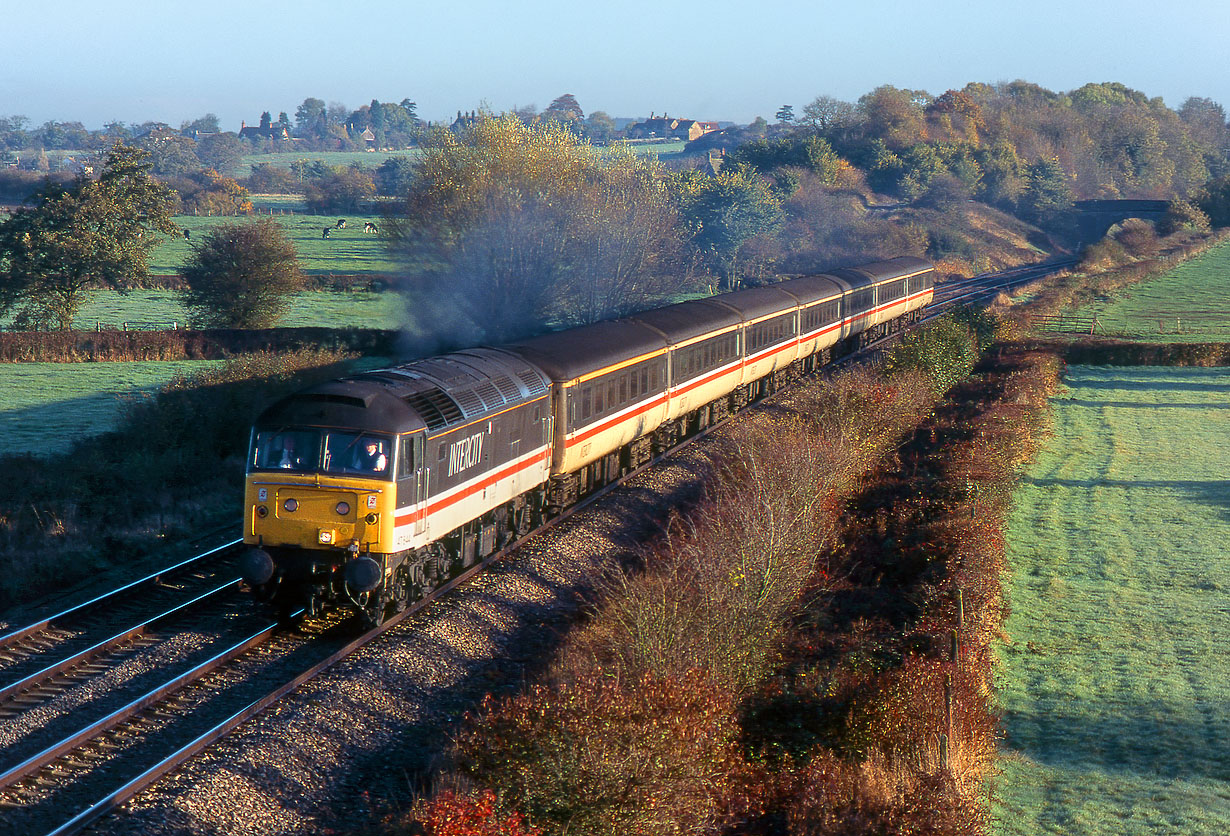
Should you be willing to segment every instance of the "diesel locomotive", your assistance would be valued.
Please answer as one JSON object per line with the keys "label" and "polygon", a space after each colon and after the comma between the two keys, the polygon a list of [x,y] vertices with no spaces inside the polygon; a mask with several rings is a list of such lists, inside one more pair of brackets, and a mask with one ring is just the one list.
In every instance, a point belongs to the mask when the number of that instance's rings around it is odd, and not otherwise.
{"label": "diesel locomotive", "polygon": [[934,267],[922,258],[900,258],[690,301],[500,346],[476,348],[346,377],[297,392],[267,407],[253,426],[246,474],[243,575],[251,588],[286,612],[349,603],[369,624],[378,624],[604,484],[650,461],[654,455],[840,354],[916,319],[933,297]]}

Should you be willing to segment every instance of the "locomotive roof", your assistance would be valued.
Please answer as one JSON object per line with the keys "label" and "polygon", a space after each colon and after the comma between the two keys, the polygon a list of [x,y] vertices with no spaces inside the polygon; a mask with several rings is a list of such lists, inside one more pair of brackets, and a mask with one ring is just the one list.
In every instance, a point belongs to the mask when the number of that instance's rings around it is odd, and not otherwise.
{"label": "locomotive roof", "polygon": [[548,334],[503,346],[507,351],[516,354],[545,371],[553,381],[564,382],[654,351],[665,350],[667,344],[663,336],[644,324],[631,320],[613,320]]}
{"label": "locomotive roof", "polygon": [[673,345],[711,331],[739,324],[743,319],[728,306],[718,303],[713,299],[699,299],[675,304],[662,308],[644,311],[627,318],[633,321],[642,323],[662,334]]}
{"label": "locomotive roof", "polygon": [[376,383],[352,379],[341,379],[318,384],[281,399],[264,410],[257,420],[258,426],[273,427],[296,426],[323,426],[382,432],[409,432],[426,427],[420,416],[403,400]]}
{"label": "locomotive roof", "polygon": [[547,382],[535,368],[516,355],[498,349],[478,348],[383,369],[378,369],[306,389],[276,403],[261,416],[260,423],[325,425],[407,433],[419,429],[437,430],[469,421],[539,397],[547,392]]}

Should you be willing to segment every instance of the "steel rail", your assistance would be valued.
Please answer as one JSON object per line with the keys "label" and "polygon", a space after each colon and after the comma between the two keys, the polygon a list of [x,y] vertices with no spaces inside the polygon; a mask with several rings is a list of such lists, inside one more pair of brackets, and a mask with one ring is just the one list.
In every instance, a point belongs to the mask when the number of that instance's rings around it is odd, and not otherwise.
{"label": "steel rail", "polygon": [[[121,805],[173,770],[327,669],[472,578],[493,564],[510,556],[527,541],[542,534],[605,496],[628,481],[744,413],[745,410],[732,414],[670,447],[645,463],[592,492],[530,532],[518,538],[475,564],[402,611],[391,616],[380,625],[351,641],[328,657],[215,726],[130,781],[94,803],[54,830],[47,836],[64,836],[77,832]],[[31,758],[21,765],[0,776],[0,789],[10,785],[141,710],[160,701],[181,687],[170,688],[168,683],[87,729]],[[782,389],[748,405],[754,407],[786,391]],[[256,635],[263,635],[276,629],[272,626]],[[128,716],[111,719],[128,710]],[[194,672],[189,672],[176,680],[183,679]],[[12,778],[20,770],[22,775]]]}
{"label": "steel rail", "polygon": [[205,600],[222,593],[238,584],[241,578],[233,578],[222,585],[126,629],[115,635],[60,661],[46,667],[0,689],[0,703],[36,686],[42,681],[64,672],[142,634],[156,623],[169,618]]}
{"label": "steel rail", "polygon": [[0,774],[0,789],[6,789],[65,754],[79,747],[87,741],[127,721],[143,710],[164,701],[167,697],[238,657],[250,649],[266,641],[279,626],[276,622],[265,627],[238,643],[157,687],[108,715],[81,729],[53,745]]}
{"label": "steel rail", "polygon": [[0,636],[0,649],[46,629],[53,622],[71,615],[79,614],[82,610],[99,605],[139,586],[157,583],[164,575],[187,567],[226,550],[234,548],[243,543],[241,538],[227,543],[163,569],[51,616]]}

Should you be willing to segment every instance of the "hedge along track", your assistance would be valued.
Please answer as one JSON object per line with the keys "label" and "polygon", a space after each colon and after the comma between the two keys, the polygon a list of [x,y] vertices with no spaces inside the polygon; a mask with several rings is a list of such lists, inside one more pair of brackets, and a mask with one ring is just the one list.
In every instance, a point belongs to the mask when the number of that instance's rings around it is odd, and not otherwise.
{"label": "hedge along track", "polygon": [[[69,735],[0,774],[0,798],[5,824],[15,833],[74,833],[124,802],[293,690],[485,569],[489,565],[516,551],[523,543],[593,503],[632,478],[724,424],[724,420],[686,438],[645,465],[594,491],[547,523],[476,564],[429,595],[362,636],[349,638],[347,613],[339,611],[305,622],[302,635],[280,630],[272,622],[189,671],[172,678],[109,715]],[[936,304],[937,313],[974,295],[984,297],[1007,286],[1033,280],[1060,265],[1051,264],[960,283],[977,287],[976,291]],[[878,347],[899,335],[892,335],[873,346]]]}

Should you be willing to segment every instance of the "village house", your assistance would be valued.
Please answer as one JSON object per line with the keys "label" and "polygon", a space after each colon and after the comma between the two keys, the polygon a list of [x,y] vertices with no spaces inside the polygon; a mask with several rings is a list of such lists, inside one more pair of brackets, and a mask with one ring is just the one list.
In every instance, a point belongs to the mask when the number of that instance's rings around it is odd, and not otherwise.
{"label": "village house", "polygon": [[272,123],[266,113],[261,119],[259,127],[246,126],[246,122],[241,122],[239,137],[243,139],[259,140],[266,139],[282,140],[289,141],[291,137],[287,126],[281,123]]}
{"label": "village house", "polygon": [[717,122],[704,122],[695,120],[672,118],[665,114],[661,117],[651,114],[650,118],[642,122],[630,124],[627,129],[627,136],[632,139],[658,139],[691,141],[718,129]]}

